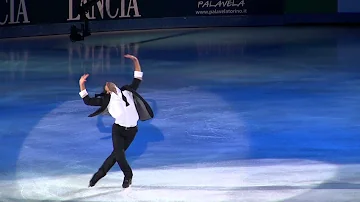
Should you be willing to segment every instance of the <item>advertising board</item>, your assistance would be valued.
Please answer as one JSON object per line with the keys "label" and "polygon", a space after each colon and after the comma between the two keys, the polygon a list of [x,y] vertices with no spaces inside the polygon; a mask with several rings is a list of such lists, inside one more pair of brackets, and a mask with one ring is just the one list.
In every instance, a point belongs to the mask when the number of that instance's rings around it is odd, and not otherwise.
{"label": "advertising board", "polygon": [[[274,0],[270,1],[266,0],[187,0],[179,1],[157,0],[99,0],[86,16],[91,20],[119,20],[123,19],[180,17],[206,16],[213,15],[221,16],[236,15],[270,15],[275,14],[280,16],[283,12],[283,0]],[[77,8],[89,0],[63,0],[59,1],[41,0],[0,0],[0,26],[6,26],[48,24],[62,23],[79,21],[80,17],[77,12]]]}

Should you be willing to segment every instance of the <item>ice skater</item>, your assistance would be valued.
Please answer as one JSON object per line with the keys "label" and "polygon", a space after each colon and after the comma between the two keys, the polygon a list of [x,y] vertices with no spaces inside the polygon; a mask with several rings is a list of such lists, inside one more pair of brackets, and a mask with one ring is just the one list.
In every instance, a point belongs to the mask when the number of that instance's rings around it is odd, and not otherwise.
{"label": "ice skater", "polygon": [[79,95],[83,100],[86,105],[93,106],[100,106],[100,108],[88,116],[91,117],[106,113],[112,116],[115,120],[115,121],[112,127],[112,136],[113,150],[112,152],[103,163],[96,173],[94,174],[89,183],[89,187],[93,187],[97,182],[107,174],[112,167],[117,162],[124,175],[122,186],[124,188],[129,187],[132,183],[133,173],[131,168],[127,161],[125,152],[133,141],[138,131],[137,123],[139,119],[143,121],[153,118],[153,112],[148,104],[136,91],[142,81],[143,73],[138,58],[130,54],[123,56],[132,60],[134,64],[134,78],[131,84],[123,86],[119,89],[113,82],[106,82],[103,93],[99,94],[94,97],[90,97],[85,87],[85,82],[89,75],[90,74],[84,74],[79,81],[80,91]]}

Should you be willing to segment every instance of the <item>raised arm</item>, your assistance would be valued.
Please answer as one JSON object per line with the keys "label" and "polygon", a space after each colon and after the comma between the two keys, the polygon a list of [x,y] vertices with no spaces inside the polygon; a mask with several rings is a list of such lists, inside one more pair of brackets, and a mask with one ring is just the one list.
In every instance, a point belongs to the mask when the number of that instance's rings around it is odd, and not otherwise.
{"label": "raised arm", "polygon": [[89,74],[84,74],[80,79],[79,81],[80,91],[79,95],[83,100],[86,105],[93,106],[101,106],[103,101],[101,98],[92,98],[89,96],[85,86],[86,79],[88,78]]}
{"label": "raised arm", "polygon": [[129,86],[135,90],[137,90],[142,80],[143,74],[138,58],[132,55],[127,54],[127,55],[123,56],[132,60],[134,64],[134,78],[132,82]]}

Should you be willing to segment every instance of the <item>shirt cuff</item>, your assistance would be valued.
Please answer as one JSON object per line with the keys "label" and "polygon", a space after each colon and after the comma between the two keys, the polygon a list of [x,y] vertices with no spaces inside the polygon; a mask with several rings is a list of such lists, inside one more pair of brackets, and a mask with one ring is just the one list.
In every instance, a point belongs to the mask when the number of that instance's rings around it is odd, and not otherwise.
{"label": "shirt cuff", "polygon": [[138,71],[134,71],[134,78],[142,78],[143,76],[143,72]]}
{"label": "shirt cuff", "polygon": [[79,93],[79,94],[81,98],[83,98],[87,96],[88,94],[87,90],[85,89],[83,90]]}

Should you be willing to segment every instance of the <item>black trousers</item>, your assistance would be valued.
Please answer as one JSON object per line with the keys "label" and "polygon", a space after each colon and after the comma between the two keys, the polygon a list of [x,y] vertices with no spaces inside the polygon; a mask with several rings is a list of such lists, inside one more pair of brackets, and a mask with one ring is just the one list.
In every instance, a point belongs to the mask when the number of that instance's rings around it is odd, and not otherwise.
{"label": "black trousers", "polygon": [[125,152],[133,141],[135,137],[138,130],[138,128],[137,127],[127,128],[120,126],[117,124],[113,124],[112,129],[112,134],[113,150],[112,152],[107,158],[99,169],[97,174],[98,178],[101,178],[107,174],[108,172],[114,165],[117,162],[124,175],[126,179],[131,179],[133,176],[132,170],[130,166],[127,161],[126,157]]}

